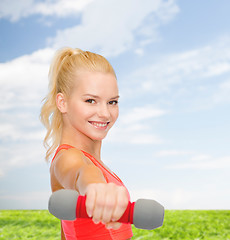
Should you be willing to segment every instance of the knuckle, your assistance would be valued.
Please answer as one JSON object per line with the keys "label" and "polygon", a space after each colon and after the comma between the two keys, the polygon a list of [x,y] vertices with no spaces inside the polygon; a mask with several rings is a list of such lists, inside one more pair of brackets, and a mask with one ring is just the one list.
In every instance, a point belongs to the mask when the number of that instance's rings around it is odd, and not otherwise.
{"label": "knuckle", "polygon": [[114,208],[116,204],[117,203],[113,200],[109,201],[106,203],[106,208],[109,210],[115,209]]}
{"label": "knuckle", "polygon": [[117,204],[121,207],[123,208],[127,206],[128,202],[128,197],[125,187],[124,189],[123,187],[119,189],[118,203]]}
{"label": "knuckle", "polygon": [[126,194],[126,190],[125,187],[121,186],[119,186],[119,190],[122,194]]}
{"label": "knuckle", "polygon": [[116,187],[117,185],[115,183],[111,182],[107,184],[110,186]]}
{"label": "knuckle", "polygon": [[102,198],[97,198],[95,202],[96,207],[99,208],[103,208],[105,205],[105,200]]}
{"label": "knuckle", "polygon": [[123,209],[127,207],[128,201],[127,200],[122,198],[119,202],[118,200],[118,206]]}

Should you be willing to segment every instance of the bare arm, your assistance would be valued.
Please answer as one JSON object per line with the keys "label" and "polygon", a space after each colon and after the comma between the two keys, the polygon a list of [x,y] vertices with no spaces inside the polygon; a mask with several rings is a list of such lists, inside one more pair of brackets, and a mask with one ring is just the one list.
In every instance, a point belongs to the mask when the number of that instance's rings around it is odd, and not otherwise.
{"label": "bare arm", "polygon": [[54,173],[57,179],[61,185],[65,188],[77,190],[81,195],[86,195],[86,207],[88,215],[92,217],[94,222],[97,223],[101,222],[107,225],[107,227],[117,228],[121,227],[119,223],[114,223],[121,217],[125,210],[127,206],[128,202],[128,197],[126,191],[124,187],[118,186],[112,183],[107,183],[100,169],[98,168],[87,159],[82,152],[76,149],[69,149],[61,152],[57,157],[54,162]]}

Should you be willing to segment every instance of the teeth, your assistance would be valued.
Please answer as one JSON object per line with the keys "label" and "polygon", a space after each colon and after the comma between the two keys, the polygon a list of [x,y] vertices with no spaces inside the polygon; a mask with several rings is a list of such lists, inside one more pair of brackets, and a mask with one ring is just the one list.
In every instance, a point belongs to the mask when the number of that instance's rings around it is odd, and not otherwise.
{"label": "teeth", "polygon": [[107,126],[107,123],[97,123],[93,122],[92,124],[99,127],[103,127]]}

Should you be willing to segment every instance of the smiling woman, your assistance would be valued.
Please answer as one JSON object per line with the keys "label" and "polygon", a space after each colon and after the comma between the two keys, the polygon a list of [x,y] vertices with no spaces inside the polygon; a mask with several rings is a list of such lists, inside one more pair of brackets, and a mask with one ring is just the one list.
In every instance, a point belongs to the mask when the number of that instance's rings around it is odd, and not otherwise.
{"label": "smiling woman", "polygon": [[[109,130],[113,126],[117,119],[119,114],[118,103],[119,95],[116,76],[112,67],[105,58],[97,54],[77,49],[66,48],[58,51],[54,58],[50,68],[50,77],[49,92],[47,96],[44,100],[44,104],[41,110],[41,120],[48,130],[43,144],[48,148],[45,160],[49,160],[51,155],[54,155],[50,169],[51,179],[51,187],[53,192],[63,188],[76,190],[82,195],[86,195],[86,207],[87,213],[91,219],[77,219],[74,221],[61,220],[62,231],[62,235],[61,239],[71,240],[78,239],[115,239],[124,240],[132,238],[132,230],[130,224],[122,224],[117,222],[125,211],[130,199],[129,193],[120,179],[109,169],[105,165],[101,159],[101,145]],[[51,140],[51,146],[47,145]]]}
{"label": "smiling woman", "polygon": [[[114,75],[110,73],[95,72],[87,71],[83,70],[78,73],[77,82],[77,87],[73,88],[72,92],[70,97],[65,97],[64,93],[57,93],[57,106],[62,114],[63,120],[66,124],[63,125],[64,129],[62,139],[68,138],[70,137],[65,135],[70,133],[74,135],[71,139],[79,139],[79,133],[82,134],[83,133],[92,139],[102,140],[106,135],[108,131],[114,124],[118,116],[118,104],[117,106],[118,92],[117,82]],[[71,126],[74,126],[77,131],[73,130]],[[68,129],[72,129],[71,131],[66,130]],[[102,131],[95,131],[100,130]]]}

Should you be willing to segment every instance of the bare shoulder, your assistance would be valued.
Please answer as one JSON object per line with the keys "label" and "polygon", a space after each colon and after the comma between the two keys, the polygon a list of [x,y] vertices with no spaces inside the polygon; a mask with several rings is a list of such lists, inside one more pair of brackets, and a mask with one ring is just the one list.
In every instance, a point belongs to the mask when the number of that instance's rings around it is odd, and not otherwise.
{"label": "bare shoulder", "polygon": [[85,156],[81,151],[74,148],[70,148],[72,149],[65,150],[61,150],[57,155],[52,164],[50,169],[51,177],[51,185],[53,185],[52,189],[56,189],[65,188],[75,189],[76,188],[75,184],[78,177],[80,171],[88,166],[90,166],[90,164]]}
{"label": "bare shoulder", "polygon": [[72,149],[65,150],[61,150],[58,154],[54,162],[54,167],[57,168],[65,169],[66,168],[79,168],[83,166],[85,164],[89,164],[88,160],[82,152],[82,151],[79,150],[75,148],[70,148]]}

